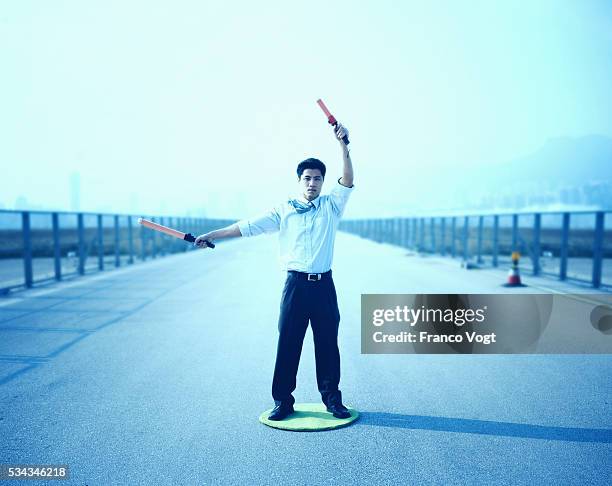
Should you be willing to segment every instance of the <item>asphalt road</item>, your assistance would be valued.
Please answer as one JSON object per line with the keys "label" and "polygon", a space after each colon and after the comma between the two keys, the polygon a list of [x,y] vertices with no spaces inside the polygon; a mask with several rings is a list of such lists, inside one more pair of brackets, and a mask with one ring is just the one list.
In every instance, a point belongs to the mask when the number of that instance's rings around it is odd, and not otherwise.
{"label": "asphalt road", "polygon": [[[342,317],[340,336],[343,375],[341,385],[346,403],[361,411],[361,419],[348,428],[318,433],[293,433],[268,428],[256,420],[260,413],[273,405],[270,392],[276,342],[276,322],[283,275],[277,271],[273,236],[223,243],[214,250],[202,250],[0,298],[0,464],[68,464],[72,479],[59,484],[409,484],[610,484],[612,473],[612,355],[360,355],[359,296],[363,293],[500,292],[504,271],[464,271],[454,262],[406,255],[405,251],[340,233],[337,240],[334,274]],[[318,402],[311,331],[307,332],[295,395],[298,402]],[[529,283],[563,291],[561,284],[529,279]],[[531,287],[517,291],[542,291]]]}

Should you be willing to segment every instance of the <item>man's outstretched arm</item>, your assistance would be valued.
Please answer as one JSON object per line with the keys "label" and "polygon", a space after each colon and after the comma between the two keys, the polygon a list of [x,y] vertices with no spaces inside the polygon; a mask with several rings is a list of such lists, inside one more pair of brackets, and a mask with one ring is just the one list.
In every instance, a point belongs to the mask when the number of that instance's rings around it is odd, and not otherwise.
{"label": "man's outstretched arm", "polygon": [[219,239],[238,237],[250,237],[268,233],[273,233],[279,231],[280,227],[280,214],[278,209],[275,208],[254,218],[241,220],[229,226],[198,236],[193,244],[199,247],[206,248],[204,241],[214,242],[214,240]]}
{"label": "man's outstretched arm", "polygon": [[340,124],[338,122],[335,132],[337,138],[342,148],[343,154],[343,175],[339,182],[344,186],[349,187],[353,187],[354,174],[348,146],[342,140],[344,136],[348,136],[348,130]]}
{"label": "man's outstretched arm", "polygon": [[237,223],[228,226],[220,229],[215,230],[199,236],[195,239],[194,245],[200,247],[205,248],[209,247],[204,243],[206,241],[213,242],[218,239],[230,238],[237,237],[241,237],[242,235],[239,228]]}

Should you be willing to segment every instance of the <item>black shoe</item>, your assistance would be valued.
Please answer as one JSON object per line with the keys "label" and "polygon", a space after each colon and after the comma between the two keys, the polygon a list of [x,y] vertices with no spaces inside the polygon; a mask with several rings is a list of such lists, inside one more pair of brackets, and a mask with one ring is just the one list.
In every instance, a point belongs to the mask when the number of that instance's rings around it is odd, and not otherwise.
{"label": "black shoe", "polygon": [[277,405],[272,411],[268,418],[270,420],[279,421],[284,419],[291,414],[294,413],[294,409],[292,405],[287,406],[285,405]]}
{"label": "black shoe", "polygon": [[340,404],[334,404],[327,406],[327,411],[333,414],[333,416],[337,418],[344,419],[351,417],[351,413],[349,411],[344,405]]}

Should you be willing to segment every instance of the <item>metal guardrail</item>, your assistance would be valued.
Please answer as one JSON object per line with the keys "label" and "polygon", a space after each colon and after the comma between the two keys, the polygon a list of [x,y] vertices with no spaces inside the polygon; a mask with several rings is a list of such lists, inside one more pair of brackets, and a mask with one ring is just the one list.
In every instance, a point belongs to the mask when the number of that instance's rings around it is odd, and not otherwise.
{"label": "metal guardrail", "polygon": [[506,263],[510,266],[510,255],[515,250],[529,258],[527,265],[533,275],[547,275],[597,288],[612,287],[612,210],[599,211],[549,212],[536,212],[497,214],[470,214],[464,215],[352,220],[345,220],[340,223],[339,229],[382,243],[389,243],[421,252],[461,258],[465,262],[496,267]]}
{"label": "metal guardrail", "polygon": [[55,280],[59,281],[69,276],[77,276],[146,261],[170,254],[194,250],[193,246],[172,237],[144,228],[136,222],[141,216],[167,226],[174,227],[197,235],[228,224],[234,220],[119,214],[0,210],[0,294],[19,288],[29,288],[36,284]]}
{"label": "metal guardrail", "polygon": [[[338,229],[380,242],[394,244],[420,252],[460,257],[463,261],[495,267],[510,263],[510,255],[514,250],[528,256],[532,275],[545,275],[596,287],[612,287],[612,210],[601,211],[489,214],[350,220],[342,220]],[[16,288],[29,288],[36,284],[120,267],[175,253],[193,250],[193,246],[139,226],[136,221],[141,215],[119,214],[0,210],[0,294]],[[159,223],[197,234],[230,224],[235,220],[156,216],[145,216]]]}

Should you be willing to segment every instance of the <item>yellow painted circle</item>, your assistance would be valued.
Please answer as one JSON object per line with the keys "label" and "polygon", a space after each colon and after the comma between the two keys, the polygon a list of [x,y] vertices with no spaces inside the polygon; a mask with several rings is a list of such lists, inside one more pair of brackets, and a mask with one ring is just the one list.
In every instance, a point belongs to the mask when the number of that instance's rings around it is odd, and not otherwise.
{"label": "yellow painted circle", "polygon": [[347,406],[351,416],[345,419],[341,419],[334,417],[331,412],[327,412],[325,405],[321,403],[295,403],[294,408],[295,412],[283,420],[279,421],[268,420],[268,416],[272,411],[272,409],[267,410],[260,415],[259,421],[264,424],[274,428],[293,431],[317,431],[334,429],[349,425],[357,419],[359,414],[356,410]]}

